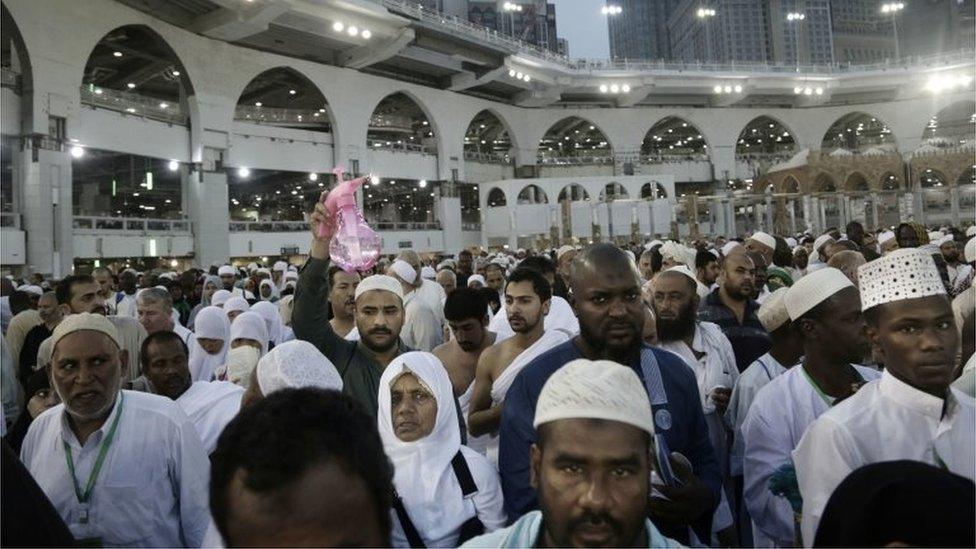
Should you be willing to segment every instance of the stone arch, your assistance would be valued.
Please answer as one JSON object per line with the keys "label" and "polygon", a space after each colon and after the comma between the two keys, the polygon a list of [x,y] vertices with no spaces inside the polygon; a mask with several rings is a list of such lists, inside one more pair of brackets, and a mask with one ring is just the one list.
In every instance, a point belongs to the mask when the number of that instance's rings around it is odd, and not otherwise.
{"label": "stone arch", "polygon": [[[281,119],[280,124],[315,131],[323,131],[335,134],[335,118],[328,100],[322,91],[307,75],[291,66],[283,65],[264,70],[249,79],[238,96],[234,116],[235,120],[243,122],[264,123],[262,109],[268,109],[268,112],[283,112],[276,105],[287,105],[280,108],[291,111]],[[272,89],[268,83],[277,87]]]}
{"label": "stone arch", "polygon": [[779,154],[791,156],[800,149],[796,142],[796,133],[779,119],[770,115],[764,114],[754,118],[745,124],[739,133],[735,148],[736,157],[740,157],[752,154]]}
{"label": "stone arch", "polygon": [[[101,36],[87,56],[82,76],[82,102],[106,108],[154,118],[167,118],[173,111],[172,104],[177,103],[192,127],[196,115],[187,98],[195,95],[193,83],[184,63],[166,39],[155,30],[143,24],[129,24],[116,27]],[[134,103],[125,100],[125,94],[137,94],[152,101]],[[114,102],[107,99],[111,92],[121,99]]]}
{"label": "stone arch", "polygon": [[[16,53],[16,59],[19,66],[19,80],[21,111],[21,118],[18,122],[20,127],[24,127],[25,117],[30,117],[32,112],[31,101],[33,86],[33,72],[30,57],[24,40],[19,28],[5,4],[0,4],[0,24],[4,30],[3,34],[0,38],[3,42],[3,48],[13,48]],[[13,52],[5,52],[12,55]]]}
{"label": "stone arch", "polygon": [[598,126],[590,120],[577,116],[569,116],[560,119],[551,125],[543,134],[537,146],[537,158],[540,163],[545,162],[545,158],[582,156],[591,156],[612,157],[614,148],[607,134]]}
{"label": "stone arch", "polygon": [[976,184],[976,166],[971,166],[961,172],[957,178],[955,183],[957,186],[966,185],[972,185]]}
{"label": "stone arch", "polygon": [[[464,129],[464,140],[463,147],[466,153],[469,151],[469,137],[472,127],[481,116],[488,115],[498,122],[502,129],[499,133],[503,132],[509,145],[507,154],[514,156],[515,151],[519,151],[516,135],[507,119],[496,109],[491,107],[480,110],[472,116],[470,121]],[[491,137],[497,137],[497,134]],[[483,128],[487,130],[491,128]]]}
{"label": "stone arch", "polygon": [[782,192],[789,193],[800,193],[800,185],[798,179],[792,175],[788,175],[783,179],[782,184]]}
{"label": "stone arch", "polygon": [[[401,95],[416,107],[422,116],[421,127],[426,121],[426,127],[430,129],[426,132],[421,131],[419,135],[423,135],[425,139],[432,139],[436,140],[436,145],[435,149],[440,153],[443,145],[440,141],[440,136],[439,125],[435,118],[431,109],[421,100],[417,94],[405,89],[399,89],[385,95],[379,100],[370,112],[370,117],[367,121],[368,125],[372,124],[373,117],[386,100],[391,100],[397,96]],[[367,139],[370,131],[367,127]]]}
{"label": "stone arch", "polygon": [[576,183],[572,183],[563,187],[558,196],[558,201],[562,202],[566,200],[575,201],[586,201],[590,200],[590,196],[584,187]]}
{"label": "stone arch", "polygon": [[832,192],[837,190],[837,186],[833,176],[826,172],[820,172],[813,180],[811,191],[814,192]]}
{"label": "stone arch", "polygon": [[844,189],[848,191],[869,191],[869,186],[867,178],[864,174],[859,171],[852,171],[847,177],[844,183]]}
{"label": "stone arch", "polygon": [[960,100],[951,103],[940,109],[927,123],[922,132],[922,142],[931,146],[942,147],[959,146],[973,143],[976,138],[976,101],[970,100]]}
{"label": "stone arch", "polygon": [[496,187],[492,187],[487,194],[487,203],[488,207],[503,207],[507,205],[507,199],[503,189]]}
{"label": "stone arch", "polygon": [[924,188],[945,187],[949,186],[952,181],[940,170],[933,168],[925,168],[920,170],[918,180],[918,184],[920,188]]}
{"label": "stone arch", "polygon": [[610,182],[604,186],[600,193],[599,200],[601,202],[605,202],[620,199],[629,199],[629,194],[622,184],[615,182]]}
{"label": "stone arch", "polygon": [[854,111],[843,115],[835,120],[823,135],[821,142],[821,150],[826,153],[841,148],[855,152],[865,151],[874,148],[881,148],[893,152],[897,151],[897,142],[889,124],[877,116],[861,111]]}
{"label": "stone arch", "polygon": [[902,177],[896,173],[890,172],[886,172],[878,179],[878,188],[882,190],[900,190],[903,186]]}
{"label": "stone arch", "polygon": [[665,116],[654,123],[644,135],[641,145],[641,157],[700,155],[708,155],[710,150],[707,138],[698,126],[686,118],[679,116]]}
{"label": "stone arch", "polygon": [[521,189],[517,197],[517,205],[528,204],[548,204],[548,196],[542,188],[534,184],[529,184]]}
{"label": "stone arch", "polygon": [[640,191],[640,198],[646,200],[653,200],[661,198],[666,199],[667,197],[667,192],[663,185],[657,182],[652,181],[642,185]]}

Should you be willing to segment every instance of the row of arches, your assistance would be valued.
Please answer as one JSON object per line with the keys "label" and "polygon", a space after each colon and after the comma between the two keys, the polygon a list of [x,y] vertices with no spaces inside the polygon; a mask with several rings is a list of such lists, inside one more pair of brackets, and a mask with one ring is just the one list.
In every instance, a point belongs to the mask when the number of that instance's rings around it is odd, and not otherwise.
{"label": "row of arches", "polygon": [[[127,111],[143,115],[190,118],[186,99],[194,95],[193,83],[175,52],[160,35],[145,25],[127,25],[112,30],[99,41],[88,58],[83,75],[83,98],[97,105],[133,96]],[[283,126],[332,133],[336,130],[328,99],[311,80],[295,68],[284,66],[267,70],[250,79],[238,97],[233,116],[237,122]],[[381,99],[371,113],[367,134],[369,148],[398,148],[436,153],[438,131],[430,111],[416,95],[398,91]],[[540,163],[565,158],[608,158],[614,156],[614,145],[600,126],[580,116],[569,116],[551,124],[537,144],[522,144],[522,149],[535,147]],[[819,147],[832,155],[897,153],[898,145],[886,121],[869,113],[853,112],[837,118],[824,135]],[[708,160],[710,145],[700,127],[680,117],[670,116],[654,122],[642,139],[639,154],[642,161]],[[761,115],[746,123],[733,147],[740,161],[762,156],[787,158],[799,151],[795,132],[776,117]],[[477,112],[465,131],[463,148],[466,155],[510,161],[519,145],[509,124],[499,112],[490,109]],[[962,101],[940,110],[922,130],[923,147],[940,148],[969,144],[976,135],[976,101]],[[13,41],[21,58],[25,58],[22,42],[14,33]],[[4,6],[4,21],[12,21]],[[26,76],[30,66],[21,67]]]}
{"label": "row of arches", "polygon": [[[549,204],[549,198],[544,189],[534,184],[528,184],[521,189],[517,196],[517,204]],[[581,184],[573,183],[562,188],[558,195],[557,202],[561,203],[565,201],[587,201],[591,200],[590,194]],[[600,202],[607,202],[620,199],[625,200],[631,198],[625,187],[618,182],[610,182],[603,187],[598,198]],[[655,182],[647,182],[640,187],[640,198],[644,200],[651,200],[667,198],[667,192],[662,184]],[[489,207],[500,207],[507,206],[507,199],[503,190],[498,187],[494,187],[488,191],[487,202]]]}

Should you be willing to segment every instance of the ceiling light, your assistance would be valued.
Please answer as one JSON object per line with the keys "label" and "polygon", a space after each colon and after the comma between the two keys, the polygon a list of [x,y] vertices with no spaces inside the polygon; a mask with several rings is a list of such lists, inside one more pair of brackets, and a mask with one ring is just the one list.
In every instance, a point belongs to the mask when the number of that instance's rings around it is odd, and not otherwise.
{"label": "ceiling light", "polygon": [[132,89],[136,87],[136,84],[132,82],[130,82],[126,84],[127,88]]}
{"label": "ceiling light", "polygon": [[294,89],[290,89],[288,93],[290,94],[288,95],[296,95],[297,93],[298,92]]}
{"label": "ceiling light", "polygon": [[814,90],[817,95],[821,95],[825,92],[824,91],[822,87],[818,87]]}
{"label": "ceiling light", "polygon": [[625,93],[629,93],[631,90],[631,86],[628,84],[623,84],[621,87],[622,92]]}
{"label": "ceiling light", "polygon": [[360,30],[356,27],[354,26],[350,26],[347,28],[347,32],[349,35],[354,37],[358,35],[359,31]]}
{"label": "ceiling light", "polygon": [[380,184],[380,179],[377,175],[372,175],[371,177],[370,175],[370,180],[371,184],[376,185]]}
{"label": "ceiling light", "polygon": [[801,87],[794,87],[793,90],[794,94],[799,94],[803,91]]}
{"label": "ceiling light", "polygon": [[810,87],[806,87],[803,92],[805,96],[806,95],[810,96],[813,92],[813,91]]}
{"label": "ceiling light", "polygon": [[735,93],[741,93],[743,89],[741,85],[735,85],[734,88]]}
{"label": "ceiling light", "polygon": [[253,104],[257,107],[262,107],[263,103],[259,101],[258,101]]}
{"label": "ceiling light", "polygon": [[172,76],[177,77],[181,75],[181,72],[178,70],[174,70],[171,72]]}
{"label": "ceiling light", "polygon": [[310,173],[309,172],[308,178],[310,181],[314,181],[313,182],[318,180],[318,174],[314,172]]}
{"label": "ceiling light", "polygon": [[126,109],[126,112],[131,113],[135,113],[136,111],[136,109],[131,107]]}
{"label": "ceiling light", "polygon": [[340,21],[335,21],[332,26],[333,30],[337,32],[342,32],[345,28],[344,24]]}
{"label": "ceiling light", "polygon": [[608,91],[608,86],[604,84],[603,84],[599,86],[599,91],[602,93],[607,93]]}
{"label": "ceiling light", "polygon": [[103,94],[103,90],[100,88],[96,88],[94,91],[94,92],[96,95],[100,95]]}
{"label": "ceiling light", "polygon": [[75,158],[80,158],[84,156],[85,152],[84,148],[78,145],[71,147],[70,152],[71,156]]}
{"label": "ceiling light", "polygon": [[515,76],[517,79],[522,80],[524,76],[525,75],[521,72],[517,72]]}
{"label": "ceiling light", "polygon": [[516,73],[517,72],[513,69],[510,69],[508,72],[509,76],[511,77],[515,77]]}
{"label": "ceiling light", "polygon": [[425,179],[421,179],[418,183],[419,188],[424,188],[427,186],[427,182]]}
{"label": "ceiling light", "polygon": [[171,171],[177,171],[179,167],[179,163],[178,161],[174,159],[175,160],[170,160],[168,163],[168,169]]}
{"label": "ceiling light", "polygon": [[524,81],[527,83],[530,82],[531,78],[529,75],[525,75],[524,77]]}
{"label": "ceiling light", "polygon": [[165,109],[169,106],[168,103],[164,102],[160,102],[162,103],[159,103],[159,108],[164,109]]}
{"label": "ceiling light", "polygon": [[731,93],[732,91],[732,86],[728,85],[726,85],[723,90],[726,93]]}
{"label": "ceiling light", "polygon": [[718,94],[722,93],[722,86],[718,85],[715,85],[713,89],[714,93]]}
{"label": "ceiling light", "polygon": [[118,51],[114,51],[116,52],[113,52],[113,56],[117,58],[121,58],[123,56],[122,52]]}
{"label": "ceiling light", "polygon": [[250,172],[249,168],[245,167],[240,167],[237,171],[237,175],[242,178],[246,178],[250,176]]}
{"label": "ceiling light", "polygon": [[370,39],[372,34],[370,30],[366,29],[364,29],[361,33],[361,37],[364,39]]}
{"label": "ceiling light", "polygon": [[619,85],[617,84],[612,84],[610,87],[610,92],[615,94],[619,92]]}

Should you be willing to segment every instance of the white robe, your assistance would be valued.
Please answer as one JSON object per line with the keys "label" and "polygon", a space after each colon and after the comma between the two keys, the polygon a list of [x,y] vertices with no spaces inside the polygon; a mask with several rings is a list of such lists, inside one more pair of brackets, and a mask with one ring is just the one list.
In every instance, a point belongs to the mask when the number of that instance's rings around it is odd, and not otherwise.
{"label": "white robe", "polygon": [[236,415],[240,409],[244,389],[233,383],[221,381],[195,381],[176,401],[193,423],[208,455],[214,451],[219,436],[225,427]]}
{"label": "white robe", "polygon": [[744,450],[743,433],[743,426],[749,409],[759,391],[773,379],[788,370],[767,352],[742,372],[735,384],[726,414],[726,419],[732,427],[734,436],[730,462],[730,472],[732,476],[743,476],[742,462]]}
{"label": "white robe", "polygon": [[127,351],[128,357],[128,377],[122,381],[131,381],[142,375],[141,368],[140,355],[142,343],[148,335],[140,323],[134,318],[123,316],[108,316],[107,319],[115,326],[121,341],[123,350]]}
{"label": "white robe", "polygon": [[138,315],[136,303],[136,297],[138,292],[130,295],[123,292],[118,293],[123,297],[116,302],[115,311],[115,315],[120,316],[134,318],[138,318]]}
{"label": "white robe", "polygon": [[[753,521],[753,533],[755,545],[761,547],[776,546],[792,546],[794,538],[794,514],[788,501],[769,492],[768,483],[770,478],[780,466],[791,461],[791,453],[811,423],[831,407],[812,385],[801,365],[797,365],[770,382],[758,392],[748,412],[742,429],[744,437],[744,455],[743,459],[744,485],[743,497]],[[864,379],[869,381],[879,377],[878,371],[862,366],[854,366]]]}
{"label": "white robe", "polygon": [[942,467],[954,473],[976,481],[976,404],[972,398],[952,388],[949,398],[944,400],[914,388],[885,371],[879,380],[869,383],[851,397],[825,413],[809,427],[793,453],[798,482],[803,500],[803,516],[801,526],[804,545],[811,546],[826,503],[836,487],[853,471],[868,464],[897,460],[912,460]]}
{"label": "white robe", "polygon": [[[562,331],[569,337],[575,337],[579,332],[579,323],[572,308],[566,300],[557,296],[552,296],[549,312],[544,319],[544,327],[546,331]],[[491,318],[488,329],[496,333],[496,343],[503,341],[514,335],[507,318],[504,296],[502,296],[501,307]]]}
{"label": "white robe", "polygon": [[412,349],[428,352],[443,342],[443,333],[442,326],[435,313],[415,290],[405,295],[403,300],[404,310],[404,321],[400,335],[404,345]]}

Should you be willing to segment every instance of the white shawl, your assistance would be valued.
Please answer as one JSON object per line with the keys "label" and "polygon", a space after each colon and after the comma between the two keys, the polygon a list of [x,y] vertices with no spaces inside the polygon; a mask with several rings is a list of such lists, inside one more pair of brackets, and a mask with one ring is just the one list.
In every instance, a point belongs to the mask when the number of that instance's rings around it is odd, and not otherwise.
{"label": "white shawl", "polygon": [[[195,320],[195,336],[190,354],[189,370],[193,381],[211,381],[217,368],[224,364],[230,341],[230,323],[225,313],[219,306],[207,306],[199,311]],[[198,338],[215,339],[223,340],[223,347],[215,354],[210,354],[197,342]]]}

